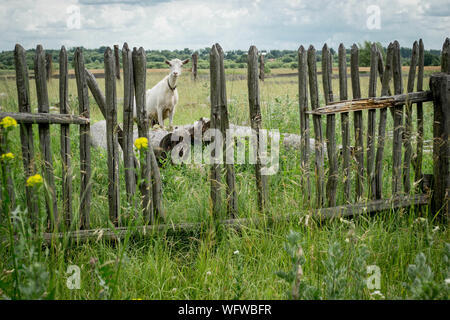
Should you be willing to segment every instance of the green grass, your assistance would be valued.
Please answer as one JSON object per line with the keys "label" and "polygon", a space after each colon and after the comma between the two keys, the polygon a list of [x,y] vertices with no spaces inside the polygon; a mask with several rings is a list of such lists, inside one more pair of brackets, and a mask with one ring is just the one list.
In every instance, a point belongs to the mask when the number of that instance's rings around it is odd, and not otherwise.
{"label": "green grass", "polygon": [[[381,293],[388,299],[417,297],[414,290],[405,285],[413,283],[413,275],[408,276],[408,266],[415,263],[416,254],[424,253],[434,274],[431,284],[442,284],[448,277],[448,263],[445,259],[445,243],[449,242],[448,224],[439,222],[426,208],[385,212],[372,217],[363,216],[350,220],[337,220],[319,223],[311,215],[313,203],[308,201],[302,185],[306,174],[300,163],[299,151],[280,149],[280,171],[269,179],[270,194],[267,215],[278,215],[298,213],[298,219],[268,227],[247,226],[238,232],[230,229],[209,229],[180,235],[162,234],[142,239],[126,239],[117,243],[101,241],[75,246],[57,243],[42,251],[40,241],[27,237],[25,232],[18,232],[20,224],[16,218],[14,227],[19,236],[13,249],[4,236],[8,235],[6,214],[1,217],[0,276],[0,296],[22,298],[89,299],[107,298],[124,299],[138,298],[153,299],[286,299],[292,284],[277,276],[276,272],[290,270],[294,264],[285,249],[286,239],[292,229],[299,234],[297,245],[301,245],[304,255],[302,281],[318,289],[320,298],[373,299],[368,289],[359,290],[358,273],[366,273],[361,268],[365,265],[377,265],[381,271]],[[163,203],[170,223],[208,221],[210,217],[208,166],[191,164],[177,166],[166,162],[161,169],[164,193]],[[296,77],[284,78],[269,78],[260,86],[263,127],[277,129],[282,133],[299,133],[298,88]],[[184,73],[178,84],[180,99],[174,119],[174,125],[191,123],[201,117],[209,117],[209,84],[208,80],[191,81],[189,73]],[[93,228],[108,227],[107,171],[106,152],[92,149],[92,193],[91,224]],[[236,165],[239,217],[258,217],[254,172],[251,165]],[[249,126],[249,116],[246,80],[227,81],[227,93],[230,122]],[[25,204],[24,185],[25,178],[21,158],[19,130],[15,129],[9,135],[11,151],[16,155],[9,171],[13,178],[18,203],[23,209]],[[73,175],[73,210],[78,213],[79,201],[79,177],[78,128],[74,125],[71,129]],[[0,103],[4,111],[17,111],[17,95],[14,80],[0,80]],[[62,172],[59,145],[59,127],[55,125],[51,127],[53,157],[58,197],[60,201]],[[392,136],[386,142],[383,182],[383,195],[387,198],[391,195],[392,157]],[[66,269],[73,263],[81,268],[81,290],[69,290],[66,285]],[[425,104],[425,140],[432,140],[432,104]],[[70,79],[70,107],[77,114],[76,80]],[[58,81],[52,80],[49,84],[50,104],[55,105],[58,100]],[[121,203],[123,215],[128,215],[123,170],[121,166]],[[339,176],[338,204],[353,203],[355,197],[352,183],[352,199],[343,199],[342,184],[344,177]],[[154,86],[166,73],[148,72],[147,87]],[[104,119],[91,96],[91,115],[93,122]],[[432,173],[431,153],[425,153],[423,167],[425,173]],[[41,166],[37,128],[34,130],[34,139],[39,171]],[[37,108],[34,81],[30,81],[33,110]],[[362,96],[367,96],[368,77],[361,77]],[[440,287],[440,296],[418,296],[422,298],[448,298],[448,292]],[[340,119],[337,115],[336,140],[341,144]],[[338,257],[330,257],[329,249],[337,247],[342,251]],[[124,94],[122,82],[117,82],[118,101]],[[228,69],[227,73],[246,74],[245,70]],[[358,263],[362,258],[362,248],[368,249],[364,263]],[[387,130],[392,132],[392,118],[389,113]],[[119,122],[122,120],[122,106],[119,101]],[[343,270],[336,279],[332,277],[339,268]],[[334,91],[338,92],[338,84],[335,78],[333,84]],[[98,79],[100,88],[104,88],[104,79]],[[350,178],[354,184],[354,171],[352,167]],[[314,177],[311,172],[311,184],[314,192]],[[351,142],[354,137],[351,117]],[[320,99],[323,106],[324,98],[321,92]],[[363,126],[367,127],[366,113]],[[13,262],[18,265],[16,274]]]}

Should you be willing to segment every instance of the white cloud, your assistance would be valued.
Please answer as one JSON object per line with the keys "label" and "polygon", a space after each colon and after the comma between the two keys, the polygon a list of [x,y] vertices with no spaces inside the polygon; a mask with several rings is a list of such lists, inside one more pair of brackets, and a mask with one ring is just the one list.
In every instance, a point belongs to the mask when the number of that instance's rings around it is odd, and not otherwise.
{"label": "white cloud", "polygon": [[[301,44],[306,45],[313,44],[320,48],[326,40],[334,48],[342,41],[347,46],[354,42],[362,42],[366,40],[379,41],[386,45],[397,38],[403,46],[410,46],[414,40],[422,37],[427,48],[440,48],[450,29],[450,0],[344,0],[340,1],[322,0],[311,1],[301,0],[255,0],[251,1],[195,0],[156,0],[151,1],[137,0],[74,0],[68,1],[46,0],[36,1],[26,0],[18,1],[0,1],[0,50],[11,50],[17,42],[28,48],[33,47],[40,43],[47,48],[57,48],[62,45],[71,46],[97,47],[104,45],[120,44],[126,41],[132,46],[142,46],[149,49],[202,48],[219,41],[225,50],[232,49],[246,49],[253,44],[262,49],[295,49]],[[370,5],[379,5],[381,12],[381,30],[368,30],[366,26],[366,7]],[[67,30],[66,23],[67,19],[66,8],[74,4],[80,6],[81,20],[81,30]]]}

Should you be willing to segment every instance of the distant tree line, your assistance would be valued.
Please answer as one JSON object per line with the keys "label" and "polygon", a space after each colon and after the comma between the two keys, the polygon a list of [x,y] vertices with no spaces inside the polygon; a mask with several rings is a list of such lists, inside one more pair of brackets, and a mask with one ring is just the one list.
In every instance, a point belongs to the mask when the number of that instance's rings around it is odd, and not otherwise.
{"label": "distant tree line", "polygon": [[[297,68],[297,50],[270,50],[268,51],[262,51],[265,55],[265,63],[266,71],[270,73],[270,69],[283,68],[289,68],[293,69]],[[165,59],[169,60],[175,58],[183,59],[190,58],[194,51],[188,48],[181,50],[146,50],[147,64],[147,68],[166,68]],[[90,69],[103,69],[103,55],[107,47],[103,46],[96,49],[82,49],[86,67]],[[247,58],[247,52],[243,50],[232,50],[225,53],[224,67],[228,69],[246,68]],[[14,60],[13,51],[4,51],[0,53],[0,70],[14,70]],[[365,67],[370,65],[370,42],[366,41],[359,45],[360,50],[359,61],[361,67]],[[424,57],[424,62],[425,66],[435,66],[440,65],[440,50],[425,50]],[[210,48],[204,48],[197,51],[199,55],[198,64],[198,69],[208,69]],[[408,65],[411,57],[412,48],[401,47],[401,57],[403,65]],[[58,69],[58,64],[59,50],[45,50],[52,55],[54,69]],[[33,58],[35,53],[35,49],[29,49],[26,56],[29,68],[33,69]],[[73,55],[76,48],[70,48],[68,52],[69,63],[72,67]],[[333,62],[337,67],[338,59],[337,54],[335,50],[331,49],[333,56]],[[376,44],[385,56],[386,49],[378,43]],[[321,62],[321,50],[317,50],[317,61]],[[347,61],[350,62],[350,48],[347,48]]]}

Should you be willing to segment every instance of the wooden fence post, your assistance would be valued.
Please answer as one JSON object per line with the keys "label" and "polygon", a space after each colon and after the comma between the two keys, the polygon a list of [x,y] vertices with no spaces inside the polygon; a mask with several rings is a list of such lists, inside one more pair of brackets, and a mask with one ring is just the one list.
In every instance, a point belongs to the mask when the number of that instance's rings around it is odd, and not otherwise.
{"label": "wooden fence post", "polygon": [[448,38],[447,37],[443,45],[441,56],[441,72],[448,73],[450,73],[450,39]]}
{"label": "wooden fence post", "polygon": [[[68,227],[70,226],[72,217],[72,180],[71,157],[70,134],[70,125],[66,124],[62,124],[61,127],[60,140],[61,148],[62,170],[62,206],[64,223]],[[68,84],[68,59],[66,50],[64,46],[61,47],[59,58],[59,106],[61,114],[70,114],[68,96],[69,89]]]}
{"label": "wooden fence post", "polygon": [[[411,163],[412,155],[412,146],[411,142],[413,126],[412,111],[412,103],[408,102],[405,105],[405,129],[403,137],[404,141],[404,147],[405,149],[404,154],[403,177],[403,184],[405,193],[410,193],[411,189],[410,167]],[[407,84],[407,92],[410,93],[414,91],[414,85],[416,72],[416,68],[418,61],[418,50],[419,50],[417,41],[415,41],[413,45]]]}
{"label": "wooden fence post", "polygon": [[105,78],[106,111],[106,132],[108,161],[108,189],[109,211],[111,222],[118,226],[120,211],[119,175],[119,161],[118,150],[117,127],[117,104],[116,91],[114,58],[112,50],[108,47],[104,54]]}
{"label": "wooden fence post", "polygon": [[[423,107],[423,103],[419,102],[417,105],[417,129],[418,133],[417,138],[417,148],[414,161],[415,173],[415,183],[419,182],[419,180],[422,185],[422,168],[423,148],[424,126]],[[419,42],[418,72],[416,89],[418,92],[423,91],[424,65],[424,45],[422,39],[420,39]]]}
{"label": "wooden fence post", "polygon": [[264,81],[265,76],[265,72],[264,70],[265,66],[264,55],[261,53],[259,56],[259,79],[262,81]]}
{"label": "wooden fence post", "polygon": [[53,73],[53,66],[52,55],[51,53],[47,53],[45,54],[46,66],[46,80],[49,81],[51,80]]}
{"label": "wooden fence post", "polygon": [[128,201],[133,199],[136,189],[136,184],[135,165],[133,157],[134,156],[133,147],[133,114],[134,92],[133,70],[132,57],[132,53],[129,48],[127,43],[124,43],[122,50],[123,76],[124,92],[123,123],[123,152],[125,176],[125,182]]}
{"label": "wooden fence post", "polygon": [[430,76],[430,88],[433,94],[434,114],[433,132],[434,136],[433,145],[433,170],[434,180],[432,202],[432,212],[436,214],[439,210],[444,218],[450,219],[448,203],[450,188],[450,142],[449,138],[450,128],[450,74],[439,73]]}
{"label": "wooden fence post", "polygon": [[[336,124],[335,115],[331,114],[326,116],[326,138],[329,167],[329,172],[326,187],[328,206],[332,207],[336,206],[336,197],[338,178],[338,167],[336,147]],[[326,43],[322,49],[322,72],[323,88],[326,105],[333,101],[332,78],[332,66],[331,62],[332,60],[330,51]]]}
{"label": "wooden fence post", "polygon": [[[81,177],[80,182],[80,209],[81,227],[87,229],[90,227],[90,207],[92,195],[91,194],[91,164],[90,141],[90,124],[80,125],[79,134],[80,132],[80,175]],[[89,94],[86,79],[86,74],[84,66],[84,61],[81,48],[77,48],[74,55],[75,74],[76,78],[78,96],[79,110],[79,114],[87,118],[90,118],[89,98]]]}
{"label": "wooden fence post", "polygon": [[[383,175],[383,158],[384,152],[386,131],[387,115],[387,108],[381,108],[380,111],[380,116],[378,134],[378,141],[376,157],[375,164],[375,199],[382,199]],[[385,68],[382,74],[382,83],[381,96],[389,95],[390,88],[389,85],[392,75],[393,46],[391,42],[387,49],[386,57],[386,61]]]}
{"label": "wooden fence post", "polygon": [[[375,197],[375,178],[374,174],[375,152],[375,137],[376,115],[376,109],[368,109],[368,123],[367,146],[367,171],[368,193],[368,199],[371,199]],[[378,66],[378,51],[375,43],[373,43],[371,47],[371,64],[370,69],[369,88],[368,97],[375,97],[377,92]]]}
{"label": "wooden fence post", "polygon": [[267,181],[267,176],[261,174],[262,165],[261,158],[261,149],[260,140],[262,125],[262,120],[260,106],[260,101],[258,77],[258,51],[255,46],[251,46],[248,52],[248,90],[250,113],[251,128],[256,132],[256,148],[255,152],[256,156],[255,172],[258,195],[258,204],[260,211],[264,211],[268,200]]}
{"label": "wooden fence post", "polygon": [[[393,195],[398,195],[401,191],[401,174],[402,152],[402,145],[403,123],[403,106],[397,106],[393,108],[394,112],[394,121],[393,144],[393,172],[392,191]],[[394,94],[402,94],[403,92],[401,65],[400,52],[400,47],[398,41],[394,41],[393,64]]]}
{"label": "wooden fence post", "polygon": [[[355,153],[357,165],[356,182],[356,199],[358,200],[363,196],[364,162],[364,154],[363,131],[363,118],[362,111],[355,111],[354,114],[355,147]],[[353,99],[360,99],[361,97],[360,81],[359,72],[359,51],[357,45],[353,43],[351,50],[351,79],[352,85]]]}
{"label": "wooden fence post", "polygon": [[119,51],[119,47],[118,45],[114,45],[114,55],[115,71],[115,75],[118,80],[120,80],[120,62]]}
{"label": "wooden fence post", "polygon": [[219,103],[221,110],[221,128],[223,139],[223,154],[224,164],[226,171],[226,188],[227,210],[228,218],[236,218],[238,210],[237,197],[235,182],[235,174],[234,163],[230,164],[226,163],[227,153],[227,148],[231,148],[234,152],[233,144],[227,145],[227,130],[229,130],[229,122],[227,106],[226,84],[226,80],[224,64],[224,53],[220,45],[216,42],[216,47],[219,54],[219,64],[220,80],[219,91],[220,89]]}
{"label": "wooden fence post", "polygon": [[309,125],[309,116],[306,112],[308,109],[308,98],[307,83],[308,79],[307,60],[307,53],[303,46],[300,46],[298,53],[298,67],[299,99],[300,128],[301,142],[301,167],[305,169],[303,171],[306,179],[302,181],[306,181],[306,185],[307,199],[309,200],[311,195],[310,178],[310,172],[309,174],[310,166],[309,159],[310,149],[309,138],[310,140]]}
{"label": "wooden fence post", "polygon": [[[46,201],[48,217],[48,222],[49,220],[52,229],[59,223],[56,193],[54,178],[50,138],[50,124],[39,124],[39,136],[41,151],[43,159],[43,168],[45,180],[48,188],[48,196],[46,192]],[[49,113],[49,103],[46,78],[46,67],[45,52],[42,46],[38,45],[36,49],[36,53],[34,62],[36,90],[38,103],[38,111],[41,113]]]}
{"label": "wooden fence post", "polygon": [[198,65],[198,52],[194,52],[191,57],[192,57],[192,72],[194,81],[198,80],[197,79]]}
{"label": "wooden fence post", "polygon": [[[18,95],[18,111],[21,112],[31,113],[31,106],[28,69],[25,56],[25,51],[21,45],[17,44],[14,51],[14,55],[16,75],[16,83]],[[34,155],[34,148],[32,124],[26,124],[20,123],[20,136],[22,148],[22,156],[25,175],[25,179],[35,174],[36,171]],[[37,222],[38,207],[35,199],[32,195],[32,191],[30,187],[26,186],[25,188],[28,213],[30,215],[30,219],[33,225]]]}
{"label": "wooden fence post", "polygon": [[220,128],[222,114],[220,108],[219,102],[220,96],[220,57],[216,45],[213,45],[210,54],[210,88],[211,110],[211,117],[210,128],[215,130],[214,137],[214,141],[210,141],[214,144],[214,154],[211,154],[211,170],[210,174],[211,190],[212,212],[215,219],[219,217],[221,209],[221,176],[219,158],[217,154],[222,147],[220,144],[220,140],[224,141],[215,135]]}
{"label": "wooden fence post", "polygon": [[[346,112],[341,114],[342,145],[343,155],[343,168],[344,190],[344,197],[346,201],[350,201],[351,189],[351,181],[349,176],[350,170],[350,141],[349,114],[350,113]],[[339,78],[340,97],[339,95],[340,101],[348,99],[347,78],[347,69],[346,54],[346,50],[343,44],[341,43],[338,50]]]}
{"label": "wooden fence post", "polygon": [[[313,121],[315,136],[315,165],[316,187],[316,199],[317,207],[321,208],[324,201],[324,155],[323,144],[322,125],[321,116],[314,114],[313,117]],[[312,110],[319,108],[319,101],[317,77],[316,54],[315,48],[311,45],[308,49],[307,56],[309,79],[309,84],[311,107]]]}

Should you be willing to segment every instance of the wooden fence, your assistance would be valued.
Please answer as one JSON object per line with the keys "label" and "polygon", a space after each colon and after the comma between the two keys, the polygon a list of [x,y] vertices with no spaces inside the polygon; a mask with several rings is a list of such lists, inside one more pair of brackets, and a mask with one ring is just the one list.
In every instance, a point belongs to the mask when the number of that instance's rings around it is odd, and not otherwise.
{"label": "wooden fence", "polygon": [[[385,59],[374,44],[371,48],[371,62],[368,97],[362,98],[358,66],[359,52],[357,45],[352,45],[350,64],[353,101],[348,99],[346,50],[343,45],[339,45],[339,100],[334,93],[332,83],[332,59],[330,49],[325,45],[322,50],[321,68],[323,88],[324,106],[320,103],[315,49],[312,45],[307,50],[301,45],[298,51],[298,84],[301,139],[300,161],[305,174],[301,183],[307,201],[314,200],[311,209],[319,219],[354,215],[428,204],[430,199],[425,187],[431,188],[431,209],[448,216],[448,191],[450,187],[449,159],[450,149],[448,134],[450,130],[450,42],[447,38],[442,51],[442,73],[431,75],[429,91],[423,91],[424,66],[424,47],[422,41],[414,43],[407,85],[407,94],[403,92],[399,43],[395,42],[389,45]],[[126,228],[120,227],[119,145],[123,151],[127,200],[137,210],[142,212],[146,225],[138,228],[137,232],[172,229],[177,230],[189,230],[201,227],[205,223],[170,225],[161,224],[165,217],[162,201],[162,186],[158,164],[150,142],[137,160],[133,151],[133,126],[132,103],[136,96],[138,136],[149,139],[149,125],[145,107],[146,71],[146,56],[143,48],[130,50],[125,42],[122,50],[123,80],[124,90],[123,127],[117,123],[116,79],[120,77],[118,66],[118,48],[107,48],[104,55],[105,73],[105,95],[100,89],[93,75],[85,68],[81,49],[76,49],[74,58],[79,110],[79,115],[68,115],[68,77],[67,54],[65,48],[61,48],[59,81],[60,114],[50,114],[46,80],[45,53],[41,45],[37,47],[35,58],[35,79],[39,113],[31,113],[28,74],[24,49],[18,44],[15,49],[16,78],[18,95],[18,113],[0,113],[0,119],[10,115],[20,123],[23,162],[26,178],[36,173],[32,128],[33,123],[38,125],[44,177],[49,192],[46,201],[49,231],[53,231],[61,222],[68,226],[75,223],[81,229],[69,235],[81,241],[98,235],[90,226],[91,188],[90,123],[89,89],[106,120],[107,130],[109,220],[120,228],[115,231],[104,229],[105,238],[123,237]],[[266,215],[262,217],[239,219],[234,164],[226,164],[227,145],[216,145],[223,148],[224,171],[215,153],[211,154],[211,209],[215,221],[238,228],[242,225],[281,220],[276,216]],[[256,47],[251,46],[248,53],[248,92],[251,126],[257,136],[255,172],[259,211],[266,212],[270,206],[268,176],[261,174],[262,165],[259,135],[262,129],[259,87],[261,58]],[[214,44],[210,53],[211,127],[221,131],[224,142],[229,124],[223,51],[219,44]],[[80,134],[80,206],[79,221],[73,221],[70,131],[70,125],[78,125]],[[423,102],[433,101],[434,108],[433,137],[433,180],[422,171],[424,136]],[[61,125],[62,191],[62,205],[60,211],[56,199],[50,139],[50,124]],[[393,117],[392,180],[391,197],[383,199],[383,167],[388,109]],[[36,201],[27,186],[26,193],[28,211],[35,222],[37,213]],[[411,142],[413,133],[413,104],[416,104],[417,134],[415,151]],[[336,135],[336,114],[340,115],[342,146],[338,151]],[[309,140],[313,135],[315,142],[313,167]],[[352,165],[356,166],[353,194],[350,176]],[[344,203],[338,204],[338,189],[343,188]],[[354,142],[351,142],[350,118],[353,118]],[[63,234],[47,233],[45,239],[50,240]],[[381,82],[381,97],[377,97],[377,82]],[[325,137],[322,131],[323,115],[326,119]],[[363,124],[364,112],[367,112],[367,130]],[[297,215],[289,214],[281,219],[288,219]],[[225,202],[227,218],[222,215]],[[392,79],[394,91],[392,96],[390,85]],[[211,143],[218,143],[217,139],[211,137]],[[417,67],[417,85],[414,91]],[[310,115],[313,126],[311,134]],[[377,112],[380,118],[377,127]]]}

